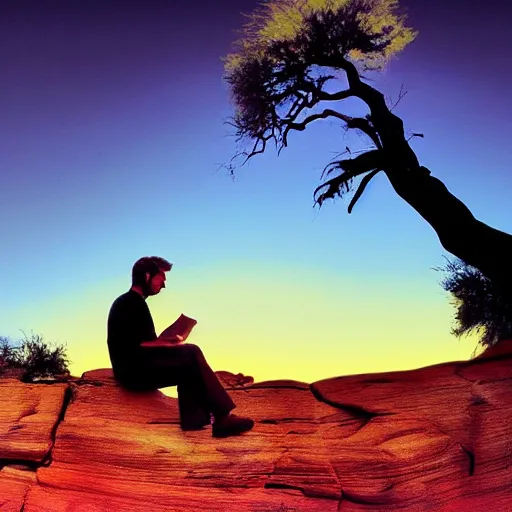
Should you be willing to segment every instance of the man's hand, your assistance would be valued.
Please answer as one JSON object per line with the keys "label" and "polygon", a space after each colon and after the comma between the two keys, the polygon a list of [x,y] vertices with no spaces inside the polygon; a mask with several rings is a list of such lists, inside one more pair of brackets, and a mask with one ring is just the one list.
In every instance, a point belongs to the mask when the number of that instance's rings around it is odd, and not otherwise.
{"label": "man's hand", "polygon": [[157,341],[161,340],[162,341],[174,344],[178,344],[182,342],[183,342],[184,339],[183,336],[179,335],[174,335],[170,337],[163,336],[159,336],[161,337],[157,338]]}

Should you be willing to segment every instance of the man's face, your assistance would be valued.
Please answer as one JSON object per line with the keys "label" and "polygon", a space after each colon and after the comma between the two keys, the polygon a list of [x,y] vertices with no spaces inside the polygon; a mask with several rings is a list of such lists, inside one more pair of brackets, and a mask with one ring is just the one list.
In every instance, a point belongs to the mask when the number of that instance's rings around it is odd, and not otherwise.
{"label": "man's face", "polygon": [[150,278],[149,274],[146,274],[147,280],[147,289],[148,295],[154,295],[158,294],[165,285],[166,277],[164,272],[160,272],[151,278]]}

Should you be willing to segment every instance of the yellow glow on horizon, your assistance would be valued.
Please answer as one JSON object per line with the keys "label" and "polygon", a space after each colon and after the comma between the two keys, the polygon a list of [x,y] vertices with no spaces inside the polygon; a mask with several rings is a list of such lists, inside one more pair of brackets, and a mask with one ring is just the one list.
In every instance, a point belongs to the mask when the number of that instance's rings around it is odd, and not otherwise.
{"label": "yellow glow on horizon", "polygon": [[[452,309],[445,296],[421,296],[413,298],[407,295],[413,284],[358,283],[345,276],[332,277],[310,269],[278,269],[271,274],[262,269],[251,267],[251,273],[241,268],[205,269],[190,276],[174,271],[168,275],[167,288],[157,296],[148,299],[158,334],[182,313],[197,319],[198,323],[187,341],[200,345],[212,369],[252,375],[256,381],[290,379],[308,383],[337,376],[411,369],[451,360],[464,360],[471,356],[475,343],[470,340],[458,340],[450,335]],[[88,290],[77,290],[75,294],[40,306],[21,328],[42,334],[47,341],[67,343],[71,374],[77,375],[94,368],[110,367],[106,342],[106,319],[112,300],[129,289],[129,279],[118,277]],[[165,393],[175,396],[175,388],[167,388]]]}

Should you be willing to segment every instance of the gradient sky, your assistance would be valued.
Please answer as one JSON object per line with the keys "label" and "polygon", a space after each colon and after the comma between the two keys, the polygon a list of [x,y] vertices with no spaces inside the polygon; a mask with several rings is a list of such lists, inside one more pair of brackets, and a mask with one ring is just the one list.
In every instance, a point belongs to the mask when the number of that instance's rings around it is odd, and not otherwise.
{"label": "gradient sky", "polygon": [[[348,199],[328,203],[320,210],[312,208],[312,195],[324,166],[336,153],[359,140],[331,122],[318,123],[306,132],[291,134],[289,147],[278,157],[272,149],[239,170],[234,180],[219,166],[231,158],[237,148],[225,121],[232,112],[220,58],[228,53],[246,14],[257,4],[252,0],[211,2],[155,1],[134,2],[106,1],[47,2],[4,0],[0,8],[0,68],[3,72],[0,99],[0,236],[0,335],[21,339],[21,330],[42,334],[47,341],[67,344],[73,374],[110,365],[106,343],[106,318],[112,301],[129,288],[131,267],[141,255],[160,255],[175,263],[163,293],[148,300],[159,333],[182,312],[200,321],[188,341],[199,344],[213,368],[253,375],[256,380],[287,378],[309,382],[332,376],[414,368],[470,356],[475,347],[475,338],[458,340],[450,334],[454,310],[439,283],[442,274],[431,269],[444,263],[445,253],[431,227],[396,195],[383,174],[374,179],[350,216],[346,211]],[[396,101],[402,85],[408,92],[395,109],[410,131],[425,134],[412,143],[421,161],[485,223],[512,233],[509,163],[511,159],[510,130],[510,7],[497,0],[478,3],[410,0],[402,3],[419,36],[373,84]]]}

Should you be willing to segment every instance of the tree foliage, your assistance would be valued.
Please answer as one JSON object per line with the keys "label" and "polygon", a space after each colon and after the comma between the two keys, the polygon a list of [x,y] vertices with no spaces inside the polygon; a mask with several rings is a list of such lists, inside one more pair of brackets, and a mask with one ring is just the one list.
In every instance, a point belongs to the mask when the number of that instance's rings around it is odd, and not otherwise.
{"label": "tree foliage", "polygon": [[[225,63],[225,79],[229,85],[235,111],[231,124],[235,127],[237,139],[241,144],[249,143],[252,149],[239,151],[227,166],[233,173],[238,157],[245,157],[242,165],[250,158],[265,151],[268,142],[273,141],[279,152],[287,146],[289,131],[303,131],[311,123],[320,119],[334,118],[342,122],[347,129],[361,130],[369,137],[374,151],[369,151],[370,159],[332,161],[325,169],[327,175],[340,170],[340,175],[326,182],[315,191],[315,196],[320,189],[328,188],[316,198],[320,206],[324,200],[349,190],[355,176],[369,172],[355,198],[359,197],[367,183],[377,172],[385,167],[380,150],[386,149],[386,129],[382,130],[377,118],[385,113],[386,122],[400,120],[390,114],[380,93],[361,80],[356,65],[362,70],[381,69],[391,57],[404,49],[407,44],[414,40],[416,33],[405,25],[405,16],[398,14],[398,0],[272,0],[264,3],[248,17],[241,39],[235,43],[235,51],[227,56]],[[356,119],[330,106],[350,97],[360,98],[370,107],[370,113],[365,117]],[[329,92],[328,88],[338,83],[340,69],[346,73],[349,87]],[[328,102],[330,107],[321,109]],[[355,201],[348,207],[350,212]]]}
{"label": "tree foliage", "polygon": [[459,259],[447,260],[446,266],[434,269],[447,273],[441,284],[443,289],[451,294],[452,302],[456,308],[455,319],[455,325],[451,332],[458,337],[472,333],[478,333],[480,345],[487,347],[495,344],[501,340],[512,338],[512,305],[508,296],[504,296],[491,280],[474,267]]}
{"label": "tree foliage", "polygon": [[55,345],[44,341],[42,336],[32,333],[30,337],[24,333],[24,338],[16,342],[7,337],[0,337],[0,358],[5,366],[22,370],[21,380],[28,382],[38,379],[51,378],[68,374],[68,366],[69,362],[64,345]]}

